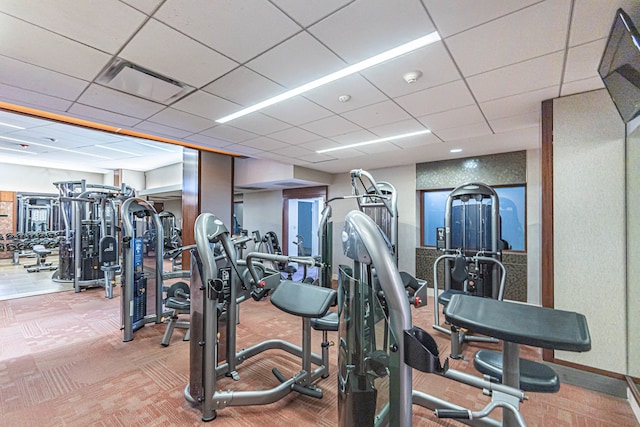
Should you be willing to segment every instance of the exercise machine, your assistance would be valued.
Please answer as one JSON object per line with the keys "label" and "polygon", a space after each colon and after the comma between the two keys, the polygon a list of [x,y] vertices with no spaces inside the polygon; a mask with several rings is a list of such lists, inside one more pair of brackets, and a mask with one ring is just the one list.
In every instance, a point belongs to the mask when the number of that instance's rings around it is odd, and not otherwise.
{"label": "exercise machine", "polygon": [[[313,397],[322,397],[322,392],[313,383],[326,373],[326,360],[311,351],[311,336],[310,319],[323,317],[330,305],[334,303],[336,294],[334,290],[281,279],[280,272],[255,271],[261,265],[253,260],[261,259],[287,263],[292,260],[312,266],[316,264],[315,259],[307,257],[290,257],[253,252],[247,256],[246,265],[255,286],[275,287],[269,301],[279,309],[302,318],[302,347],[280,340],[268,340],[239,351],[236,350],[236,325],[239,304],[244,298],[241,278],[244,274],[237,264],[237,253],[227,228],[219,218],[209,213],[203,213],[196,219],[195,230],[196,250],[192,252],[190,371],[190,380],[185,389],[185,398],[192,404],[201,406],[203,422],[216,419],[217,411],[229,406],[262,405],[272,403],[295,391]],[[237,365],[269,349],[278,349],[300,357],[302,361],[301,370],[288,379],[275,369],[272,371],[281,384],[269,390],[242,391],[218,390],[216,386],[217,378],[223,374],[238,380]],[[230,268],[220,269],[212,247],[214,243],[221,243]],[[219,321],[226,318],[226,328],[219,329]],[[311,368],[312,363],[319,366],[315,369]],[[223,364],[221,354],[225,355]],[[269,283],[275,280],[277,284]]]}
{"label": "exercise machine", "polygon": [[[153,206],[148,202],[140,198],[133,197],[126,200],[122,205],[122,249],[123,265],[121,277],[121,319],[124,343],[133,340],[135,331],[149,323],[159,324],[164,322],[165,317],[170,317],[172,313],[164,308],[163,267],[163,228],[159,217]],[[151,241],[145,238],[152,223],[158,237]]]}
{"label": "exercise machine", "polygon": [[[123,201],[131,197],[135,194],[134,190],[125,184],[119,187],[95,184],[89,184],[84,180],[79,181],[67,181],[53,183],[59,190],[60,231],[59,258],[58,268],[54,273],[52,279],[58,282],[74,282],[75,293],[87,288],[104,286],[107,299],[112,297],[112,284],[105,281],[105,270],[100,268],[105,264],[100,262],[101,239],[108,236],[118,240],[119,208]],[[108,249],[110,245],[103,245],[103,248]]]}
{"label": "exercise machine", "polygon": [[[498,195],[490,186],[480,183],[468,183],[455,188],[447,198],[445,210],[445,228],[438,230],[438,241],[444,254],[434,261],[434,301],[446,307],[454,294],[465,294],[502,300],[505,292],[506,269],[501,261],[504,243],[501,237],[500,208]],[[434,310],[434,323],[433,328],[441,332],[451,335],[451,358],[462,358],[462,346],[465,341],[497,343],[495,338],[474,335],[451,324],[448,329],[440,325],[439,311],[436,306]],[[442,261],[444,265],[444,290],[440,293],[438,283],[438,268]]]}
{"label": "exercise machine", "polygon": [[[353,261],[353,268],[340,267],[341,316],[338,359],[338,403],[340,427],[355,427],[384,426],[407,427],[412,425],[412,405],[416,404],[434,410],[437,417],[455,419],[470,425],[493,426],[526,425],[518,407],[526,398],[522,385],[527,383],[526,378],[545,379],[536,369],[527,369],[530,363],[537,368],[542,365],[519,359],[518,344],[580,352],[590,350],[590,338],[585,317],[577,313],[512,303],[460,294],[454,295],[445,310],[446,320],[461,327],[468,327],[504,341],[505,349],[498,364],[486,363],[501,374],[501,382],[468,374],[449,368],[448,359],[441,363],[436,342],[427,332],[412,324],[410,304],[401,278],[383,235],[371,218],[358,211],[351,211],[345,219],[343,246],[345,255]],[[492,398],[481,411],[474,411],[420,391],[412,390],[412,369],[437,375],[481,389]],[[504,423],[488,417],[496,408],[502,408]],[[377,274],[380,290],[373,287],[373,269]],[[378,332],[389,329],[389,340]]]}

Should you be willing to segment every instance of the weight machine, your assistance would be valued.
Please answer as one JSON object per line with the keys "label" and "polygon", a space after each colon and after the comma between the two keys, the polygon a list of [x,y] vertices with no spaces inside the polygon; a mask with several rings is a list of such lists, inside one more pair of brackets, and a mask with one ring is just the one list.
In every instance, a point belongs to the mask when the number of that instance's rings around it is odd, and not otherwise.
{"label": "weight machine", "polygon": [[119,205],[125,200],[134,195],[134,190],[125,184],[119,187],[95,184],[87,184],[85,180],[53,183],[59,189],[60,225],[59,265],[53,276],[53,281],[64,282],[74,281],[75,292],[79,292],[84,288],[103,286],[107,298],[113,298],[112,289],[113,279],[104,277],[106,270],[100,268],[105,265],[113,266],[117,259],[111,256],[109,261],[101,262],[101,240],[106,251],[113,247],[102,239],[109,236],[117,243],[118,239]]}

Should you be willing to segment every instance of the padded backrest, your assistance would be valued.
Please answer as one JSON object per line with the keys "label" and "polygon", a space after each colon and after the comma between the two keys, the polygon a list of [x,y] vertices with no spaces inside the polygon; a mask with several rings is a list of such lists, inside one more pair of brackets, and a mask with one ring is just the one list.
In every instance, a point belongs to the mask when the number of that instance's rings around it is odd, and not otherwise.
{"label": "padded backrest", "polygon": [[115,237],[111,236],[103,236],[99,242],[99,263],[115,263],[118,259],[117,241]]}

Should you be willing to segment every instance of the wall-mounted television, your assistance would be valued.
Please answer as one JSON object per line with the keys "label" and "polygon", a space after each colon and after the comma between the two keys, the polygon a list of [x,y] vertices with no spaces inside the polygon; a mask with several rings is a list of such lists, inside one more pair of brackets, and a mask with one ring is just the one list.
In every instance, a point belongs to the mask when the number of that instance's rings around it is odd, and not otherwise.
{"label": "wall-mounted television", "polygon": [[640,35],[630,18],[622,9],[618,9],[610,32],[598,70],[600,76],[624,122],[627,123],[640,115]]}

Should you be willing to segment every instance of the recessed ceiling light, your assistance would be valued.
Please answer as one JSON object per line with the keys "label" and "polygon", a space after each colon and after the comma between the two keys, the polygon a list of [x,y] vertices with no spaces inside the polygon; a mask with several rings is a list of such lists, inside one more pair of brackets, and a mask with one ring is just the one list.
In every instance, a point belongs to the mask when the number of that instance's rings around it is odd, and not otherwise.
{"label": "recessed ceiling light", "polygon": [[320,150],[315,152],[321,154],[324,153],[351,148],[383,142],[386,142],[406,138],[419,135],[426,134],[430,133],[430,130],[420,130],[422,131],[413,132],[394,136],[383,138],[357,143],[342,146],[328,149]]}
{"label": "recessed ceiling light", "polygon": [[26,128],[18,126],[9,124],[2,122],[0,122],[0,126],[4,126],[17,129],[23,130]]}
{"label": "recessed ceiling light", "polygon": [[259,110],[301,94],[321,86],[371,67],[423,47],[440,40],[439,34],[435,31],[424,36],[369,58],[340,70],[268,99],[253,105],[237,112],[216,120],[219,123],[225,123],[235,119]]}
{"label": "recessed ceiling light", "polygon": [[31,141],[22,140],[22,139],[8,137],[4,136],[0,136],[0,140],[1,139],[32,145],[39,146],[51,149],[62,151],[93,157],[105,159],[110,159],[112,158],[99,155],[67,149],[63,148],[35,142]]}
{"label": "recessed ceiling light", "polygon": [[451,149],[450,152],[453,153],[457,153],[462,152],[462,149],[458,148],[454,148],[456,149]]}
{"label": "recessed ceiling light", "polygon": [[0,147],[0,150],[15,152],[17,152],[23,154],[37,155],[37,153],[32,152],[28,151],[15,149]]}

